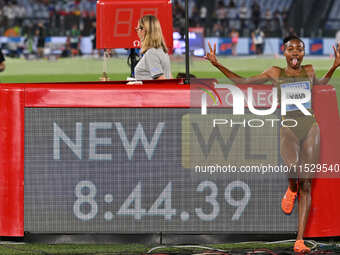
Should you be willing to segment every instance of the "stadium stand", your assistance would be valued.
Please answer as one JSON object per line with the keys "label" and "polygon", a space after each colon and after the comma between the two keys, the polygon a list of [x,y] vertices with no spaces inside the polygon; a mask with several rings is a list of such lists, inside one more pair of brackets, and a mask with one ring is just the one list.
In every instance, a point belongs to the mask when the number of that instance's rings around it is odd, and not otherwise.
{"label": "stadium stand", "polygon": [[[25,27],[33,26],[39,22],[43,21],[48,28],[50,35],[54,35],[61,36],[66,35],[71,28],[71,24],[77,23],[85,36],[91,33],[89,29],[91,21],[95,20],[95,0],[81,0],[67,1],[45,0],[18,0],[14,1],[8,0],[0,0],[0,34],[3,35],[8,29],[19,25],[22,29],[18,33],[22,35],[26,32]],[[235,21],[229,23],[239,28],[240,24],[240,8],[244,2],[249,11],[248,20],[248,29],[253,30],[254,26],[252,22],[252,7],[256,2],[260,6],[261,14],[261,21],[260,25],[264,27],[266,20],[266,10],[270,11],[272,20],[277,19],[275,13],[281,13],[286,11],[291,7],[292,0],[283,1],[277,0],[261,0],[257,1],[249,0],[225,0],[223,4],[227,7],[228,19]],[[197,0],[191,0],[189,7],[189,15],[191,18],[191,26],[204,26],[206,30],[207,35],[211,34],[213,24],[216,20],[216,16],[215,11],[219,1],[212,1],[208,3]],[[177,9],[174,13],[174,26],[180,32],[183,26],[184,12]],[[205,8],[208,8],[206,22],[202,23],[202,19],[197,19]],[[174,6],[177,5],[184,11],[184,0],[174,1]],[[235,3],[235,9],[231,11],[231,2]]]}
{"label": "stadium stand", "polygon": [[330,12],[326,24],[325,28],[328,30],[338,30],[340,27],[340,1],[334,1]]}
{"label": "stadium stand", "polygon": [[[191,6],[189,6],[189,14],[191,26],[202,26],[205,30],[205,35],[210,36],[215,36],[216,34],[224,36],[228,35],[233,28],[240,31],[241,36],[249,36],[251,32],[258,26],[265,28],[267,34],[271,36],[280,36],[283,34],[280,23],[280,19],[283,19],[282,23],[286,24],[285,20],[286,14],[291,6],[293,1],[291,0],[284,1],[276,0],[261,0],[257,1],[251,0],[224,0],[207,2],[196,0],[198,1],[191,1]],[[179,18],[177,12],[174,19],[174,27],[176,31],[183,31],[183,26],[180,25],[184,23],[179,21],[185,17]],[[207,17],[198,19],[196,17],[201,15],[204,8],[208,8]],[[223,29],[217,30],[216,23],[220,23],[221,19],[225,19],[222,25]],[[174,5],[180,5],[184,10],[184,1],[177,0]],[[257,4],[258,8],[258,14],[254,14],[254,8]],[[259,16],[257,21],[255,15]],[[245,21],[241,21],[244,17]],[[246,11],[246,14],[241,13]]]}
{"label": "stadium stand", "polygon": [[[300,1],[284,0],[216,0],[212,1],[196,0],[189,0],[189,7],[190,27],[203,27],[205,36],[228,36],[233,28],[239,31],[241,37],[249,37],[258,25],[263,29],[267,37],[284,37],[292,27],[299,36],[333,36],[340,26],[340,1],[329,0],[321,1],[310,0],[307,4]],[[77,24],[82,36],[93,35],[93,23],[96,19],[96,0],[72,0],[68,1],[46,0],[0,0],[0,36],[21,36],[34,35],[38,23],[43,23],[46,29],[47,36],[68,36],[73,24]],[[183,33],[185,21],[184,16],[184,0],[173,0],[173,22],[174,30]],[[254,10],[257,5],[257,14]]]}
{"label": "stadium stand", "polygon": [[51,0],[37,1],[39,0],[22,0],[10,1],[0,0],[0,34],[4,35],[7,30],[16,27],[20,27],[19,35],[24,35],[30,32],[30,30],[34,31],[34,29],[30,29],[42,21],[48,29],[49,35],[64,36],[71,30],[73,24],[77,24],[82,31],[84,35],[89,35],[91,31],[91,23],[95,20],[96,10],[96,1],[92,0],[59,1]]}

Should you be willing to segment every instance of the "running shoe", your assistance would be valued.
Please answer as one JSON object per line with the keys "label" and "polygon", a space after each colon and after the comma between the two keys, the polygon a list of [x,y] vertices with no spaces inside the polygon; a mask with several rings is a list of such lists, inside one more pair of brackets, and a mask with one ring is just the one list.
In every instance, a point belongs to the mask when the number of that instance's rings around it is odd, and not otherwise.
{"label": "running shoe", "polygon": [[283,198],[282,199],[281,203],[281,207],[284,213],[287,214],[291,214],[293,210],[295,202],[295,200],[297,196],[297,192],[293,192],[288,186],[288,188]]}
{"label": "running shoe", "polygon": [[303,240],[297,240],[294,245],[294,252],[297,253],[301,253],[303,254],[310,253],[311,249],[309,248],[305,245]]}

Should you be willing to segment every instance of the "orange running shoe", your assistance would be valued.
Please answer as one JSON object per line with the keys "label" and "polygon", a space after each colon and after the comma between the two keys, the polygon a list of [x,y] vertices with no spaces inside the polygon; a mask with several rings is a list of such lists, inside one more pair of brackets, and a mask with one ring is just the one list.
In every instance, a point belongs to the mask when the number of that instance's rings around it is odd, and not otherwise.
{"label": "orange running shoe", "polygon": [[295,200],[297,196],[297,192],[293,192],[288,186],[288,188],[283,198],[282,199],[281,203],[281,207],[284,213],[287,214],[291,214],[293,210],[295,202]]}
{"label": "orange running shoe", "polygon": [[294,245],[294,252],[297,253],[301,253],[303,254],[310,253],[311,249],[309,248],[305,245],[303,240],[297,240]]}

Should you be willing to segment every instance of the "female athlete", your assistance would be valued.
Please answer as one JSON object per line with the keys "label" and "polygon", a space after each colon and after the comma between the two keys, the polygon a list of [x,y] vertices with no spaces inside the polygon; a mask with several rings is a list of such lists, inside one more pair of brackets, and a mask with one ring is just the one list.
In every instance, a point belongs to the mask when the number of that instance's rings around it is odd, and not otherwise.
{"label": "female athlete", "polygon": [[[247,78],[242,77],[238,75],[219,63],[216,57],[216,43],[213,50],[209,42],[210,51],[206,54],[205,58],[210,61],[212,65],[219,69],[224,75],[236,84],[252,84],[270,82],[277,87],[280,93],[287,93],[281,88],[286,88],[291,89],[289,93],[294,93],[294,88],[299,87],[299,93],[308,90],[310,93],[314,84],[322,85],[327,84],[336,69],[340,64],[340,51],[333,46],[335,59],[333,64],[327,73],[321,79],[317,79],[312,65],[301,65],[305,54],[305,46],[303,41],[299,38],[295,36],[289,36],[283,40],[284,46],[284,55],[286,59],[287,66],[284,68],[273,66],[258,75]],[[280,132],[280,152],[285,164],[293,169],[298,169],[306,164],[317,164],[319,159],[320,143],[320,132],[318,124],[315,119],[311,105],[311,100],[304,105],[312,115],[305,115],[296,108],[288,106],[286,115],[281,117],[296,120],[297,126],[293,128],[289,127],[281,127]],[[311,206],[311,184],[313,175],[305,171],[302,175],[300,172],[296,178],[289,178],[289,183],[288,188],[282,200],[281,207],[285,214],[291,214],[298,192],[300,196],[298,203],[298,231],[296,241],[294,245],[294,252],[309,253],[310,249],[304,244],[303,237]]]}

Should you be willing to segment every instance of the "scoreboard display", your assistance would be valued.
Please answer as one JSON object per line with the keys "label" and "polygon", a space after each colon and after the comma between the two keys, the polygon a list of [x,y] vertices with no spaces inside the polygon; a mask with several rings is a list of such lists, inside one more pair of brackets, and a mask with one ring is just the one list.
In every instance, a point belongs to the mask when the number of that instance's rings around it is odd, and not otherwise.
{"label": "scoreboard display", "polygon": [[[296,227],[296,217],[285,216],[281,211],[280,202],[287,185],[286,175],[277,175],[257,178],[247,173],[233,174],[222,173],[213,175],[197,171],[187,163],[186,148],[195,143],[199,149],[191,157],[191,162],[197,164],[205,147],[199,137],[213,134],[215,130],[204,128],[190,109],[180,108],[27,108],[25,115],[25,230],[34,233],[118,233],[199,232],[294,232]],[[240,129],[232,134],[234,143],[230,145],[230,129],[220,128],[219,131],[230,151],[228,159],[231,163],[235,153],[239,160],[248,158],[260,150],[253,145],[240,142],[245,133]],[[269,128],[256,133],[250,130],[249,139],[267,139],[272,146],[267,148],[262,144],[262,154],[267,160],[272,157],[278,160],[278,130]],[[210,153],[212,157],[218,154],[220,140],[216,139]],[[219,113],[225,113],[225,109],[221,109]]]}
{"label": "scoreboard display", "polygon": [[172,31],[173,31],[172,16],[172,4],[171,0],[144,0],[146,1],[130,0],[121,1],[115,0],[99,0],[96,7],[97,13],[97,48],[101,49],[124,48],[140,48],[140,42],[135,29],[140,18],[145,15],[153,15],[157,17],[161,24],[163,34],[167,45],[171,52],[173,46]]}

